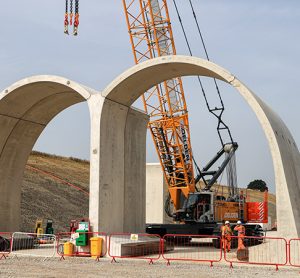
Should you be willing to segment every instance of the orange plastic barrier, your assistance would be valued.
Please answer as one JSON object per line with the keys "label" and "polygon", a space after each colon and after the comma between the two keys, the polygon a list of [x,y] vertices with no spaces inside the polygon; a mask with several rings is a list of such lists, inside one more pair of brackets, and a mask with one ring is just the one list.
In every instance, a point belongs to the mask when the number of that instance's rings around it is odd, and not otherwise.
{"label": "orange plastic barrier", "polygon": [[[272,265],[276,266],[276,270],[278,270],[278,267],[286,265],[288,262],[288,245],[286,239],[282,238],[264,237],[251,237],[247,236],[240,238],[237,236],[232,236],[232,241],[231,252],[225,252],[224,255],[225,260],[230,263],[230,267],[232,268],[234,263],[252,264],[259,265]],[[244,249],[238,249],[238,240],[243,240]]]}
{"label": "orange plastic barrier", "polygon": [[289,246],[289,263],[291,266],[300,267],[300,239],[298,238],[296,239],[290,239],[288,244]]}
{"label": "orange plastic barrier", "polygon": [[167,261],[167,265],[169,265],[171,261],[184,261],[205,262],[209,262],[212,267],[214,262],[221,262],[222,258],[221,238],[216,236],[191,235],[177,234],[168,234],[163,237],[162,246],[162,257]]}

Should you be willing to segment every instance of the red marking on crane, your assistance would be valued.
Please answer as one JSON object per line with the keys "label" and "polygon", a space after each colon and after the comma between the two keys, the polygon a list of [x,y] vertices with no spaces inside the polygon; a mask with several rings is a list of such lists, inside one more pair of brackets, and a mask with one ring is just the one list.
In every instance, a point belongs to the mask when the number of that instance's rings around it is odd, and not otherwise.
{"label": "red marking on crane", "polygon": [[27,168],[32,171],[38,172],[53,178],[53,179],[57,180],[62,183],[70,186],[77,190],[82,192],[86,195],[89,196],[89,192],[63,179],[62,178],[55,175],[51,173],[29,165],[26,165]]}

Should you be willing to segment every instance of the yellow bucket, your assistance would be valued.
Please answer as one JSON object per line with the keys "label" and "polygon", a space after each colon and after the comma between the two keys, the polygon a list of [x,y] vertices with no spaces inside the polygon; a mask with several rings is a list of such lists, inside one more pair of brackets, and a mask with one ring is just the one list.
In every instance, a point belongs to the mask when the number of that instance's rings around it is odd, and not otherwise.
{"label": "yellow bucket", "polygon": [[74,244],[70,242],[66,242],[65,244],[64,242],[64,255],[67,256],[72,256],[73,254],[74,248]]}
{"label": "yellow bucket", "polygon": [[93,237],[91,238],[90,239],[90,249],[91,257],[94,258],[99,258],[101,255],[102,247],[102,243],[103,239],[99,237]]}

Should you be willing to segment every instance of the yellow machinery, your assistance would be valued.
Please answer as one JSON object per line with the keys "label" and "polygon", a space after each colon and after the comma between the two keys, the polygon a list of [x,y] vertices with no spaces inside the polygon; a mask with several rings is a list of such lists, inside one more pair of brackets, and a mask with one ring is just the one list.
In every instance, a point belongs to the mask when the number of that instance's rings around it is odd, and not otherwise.
{"label": "yellow machinery", "polygon": [[35,228],[35,232],[38,236],[39,235],[44,233],[42,225],[43,225],[43,221],[41,220],[37,220],[36,223]]}

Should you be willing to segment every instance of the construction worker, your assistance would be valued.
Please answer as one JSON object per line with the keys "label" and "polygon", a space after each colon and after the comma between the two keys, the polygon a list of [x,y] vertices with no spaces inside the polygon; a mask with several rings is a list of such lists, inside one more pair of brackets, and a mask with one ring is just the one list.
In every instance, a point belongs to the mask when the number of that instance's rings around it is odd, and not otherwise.
{"label": "construction worker", "polygon": [[245,232],[245,228],[242,224],[241,221],[237,221],[237,224],[235,228],[233,229],[238,232],[238,250],[245,249],[244,242]]}
{"label": "construction worker", "polygon": [[229,221],[225,221],[225,225],[224,225],[221,227],[222,241],[224,252],[230,252],[231,246],[231,242],[232,230]]}

